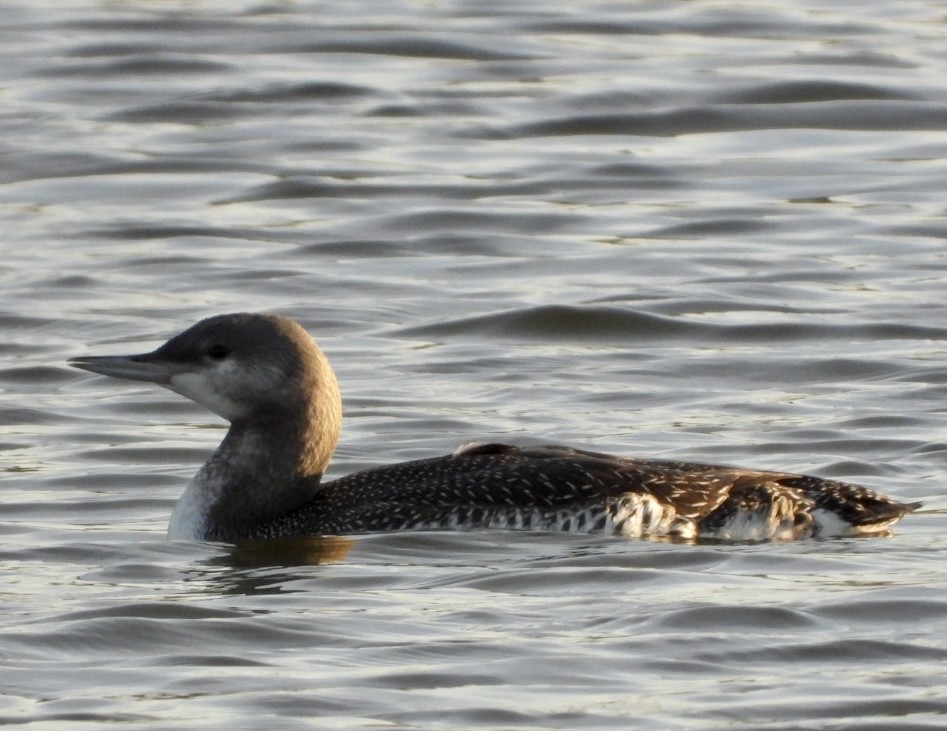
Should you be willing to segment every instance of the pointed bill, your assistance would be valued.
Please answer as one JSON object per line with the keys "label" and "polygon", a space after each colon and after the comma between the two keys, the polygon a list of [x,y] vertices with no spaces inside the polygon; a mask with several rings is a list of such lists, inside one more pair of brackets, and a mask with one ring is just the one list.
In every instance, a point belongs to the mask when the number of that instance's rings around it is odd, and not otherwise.
{"label": "pointed bill", "polygon": [[156,358],[153,353],[139,355],[123,356],[83,356],[69,359],[68,365],[91,372],[107,376],[131,380],[149,382],[165,386],[169,386],[172,377],[182,372],[182,367],[176,364]]}

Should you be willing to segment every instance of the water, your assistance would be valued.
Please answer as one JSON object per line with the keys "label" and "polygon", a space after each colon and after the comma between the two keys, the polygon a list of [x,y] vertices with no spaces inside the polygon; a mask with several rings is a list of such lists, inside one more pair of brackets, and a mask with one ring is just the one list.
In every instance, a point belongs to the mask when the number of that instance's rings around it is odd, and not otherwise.
{"label": "water", "polygon": [[[4,609],[0,632],[0,722],[40,729],[392,728],[401,729],[932,729],[947,726],[947,578],[944,547],[945,281],[945,25],[937,3],[839,3],[505,2],[39,2],[0,6],[0,247],[0,426]],[[348,417],[332,474],[442,452],[476,438],[555,441],[612,452],[802,471],[860,482],[926,506],[885,538],[750,545],[698,545],[494,532],[360,537],[236,547],[166,543],[163,534],[173,501],[224,431],[219,420],[170,393],[66,369],[68,355],[145,351],[206,314],[269,309],[299,318],[317,337],[339,371]]]}

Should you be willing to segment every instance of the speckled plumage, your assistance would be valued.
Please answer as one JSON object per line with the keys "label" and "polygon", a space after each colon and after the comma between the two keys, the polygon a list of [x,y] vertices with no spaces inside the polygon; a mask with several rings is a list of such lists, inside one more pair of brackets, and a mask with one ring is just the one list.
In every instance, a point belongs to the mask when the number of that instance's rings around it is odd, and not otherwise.
{"label": "speckled plumage", "polygon": [[[430,529],[452,530],[482,528],[603,533],[637,537],[752,539],[790,539],[822,535],[826,521],[818,520],[818,511],[825,511],[850,524],[852,533],[878,533],[912,509],[864,487],[813,477],[681,462],[630,459],[558,446],[518,447],[502,444],[478,444],[450,455],[366,470],[324,484],[311,501],[282,518],[256,527],[247,537],[269,537],[285,535],[338,534]],[[757,521],[748,536],[745,524],[748,513]]]}
{"label": "speckled plumage", "polygon": [[299,325],[280,316],[237,314],[205,319],[152,353],[135,356],[91,357],[70,361],[77,367],[107,375],[156,382],[191,398],[231,420],[231,428],[222,444],[189,485],[171,520],[171,537],[234,542],[241,539],[414,530],[508,529],[545,530],[693,539],[705,537],[729,540],[791,539],[842,533],[880,533],[918,505],[900,503],[864,487],[807,476],[692,463],[625,458],[558,446],[517,447],[503,444],[469,444],[446,456],[373,468],[322,484],[320,480],[338,439],[342,408],[334,373],[318,347]]}

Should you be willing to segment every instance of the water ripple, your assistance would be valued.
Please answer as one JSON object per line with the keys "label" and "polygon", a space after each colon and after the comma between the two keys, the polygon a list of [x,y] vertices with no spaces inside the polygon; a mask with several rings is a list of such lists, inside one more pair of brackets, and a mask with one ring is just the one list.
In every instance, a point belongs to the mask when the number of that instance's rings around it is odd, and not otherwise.
{"label": "water ripple", "polygon": [[[518,2],[210,3],[14,3],[0,3],[2,285],[0,391],[4,616],[1,723],[51,728],[121,724],[143,728],[376,728],[854,729],[941,728],[945,714],[944,439],[944,125],[943,9],[917,0],[857,3],[575,2],[563,6]],[[804,471],[858,481],[928,506],[886,537],[751,545],[665,543],[503,532],[374,536],[222,546],[167,543],[163,536],[173,502],[224,433],[221,421],[166,391],[87,376],[64,366],[70,354],[146,351],[199,317],[235,310],[278,311],[298,318],[317,336],[339,373],[346,400],[346,427],[331,474],[447,451],[470,439],[565,442],[603,451]]]}

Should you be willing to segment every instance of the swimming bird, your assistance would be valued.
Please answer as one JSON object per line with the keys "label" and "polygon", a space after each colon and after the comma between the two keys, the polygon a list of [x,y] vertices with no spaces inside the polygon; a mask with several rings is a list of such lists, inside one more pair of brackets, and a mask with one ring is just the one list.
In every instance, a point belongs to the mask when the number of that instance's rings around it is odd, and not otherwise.
{"label": "swimming bird", "polygon": [[197,402],[230,422],[226,437],[188,485],[172,512],[168,533],[171,539],[236,542],[247,539],[415,530],[510,529],[598,533],[678,539],[777,540],[845,534],[879,534],[920,505],[900,503],[865,487],[810,476],[676,461],[628,458],[560,446],[517,446],[493,442],[463,444],[451,454],[368,469],[328,482],[321,481],[339,438],[343,408],[336,376],[325,356],[301,324],[280,315],[241,313],[215,316],[197,323],[150,353],[127,356],[92,356],[70,359],[69,365],[103,375],[158,384]]}

